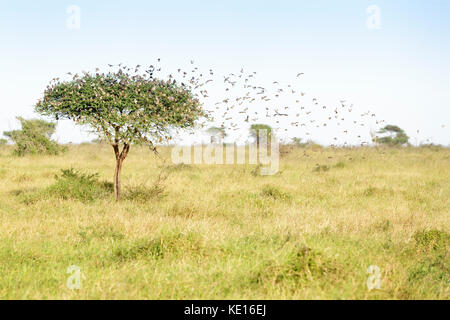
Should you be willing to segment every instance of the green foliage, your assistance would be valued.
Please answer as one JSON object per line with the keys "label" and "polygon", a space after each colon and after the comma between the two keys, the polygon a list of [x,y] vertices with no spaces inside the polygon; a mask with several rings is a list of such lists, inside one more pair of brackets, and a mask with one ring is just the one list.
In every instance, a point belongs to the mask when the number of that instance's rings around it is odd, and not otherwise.
{"label": "green foliage", "polygon": [[268,147],[270,145],[271,141],[272,133],[273,133],[272,129],[269,125],[263,124],[252,124],[250,128],[250,135],[254,138],[256,139],[256,143],[258,147],[260,146],[261,142],[263,143],[267,143]]}
{"label": "green foliage", "polygon": [[47,122],[43,120],[35,119],[27,120],[21,117],[16,118],[20,121],[22,129],[5,132],[3,134],[12,140],[16,145],[15,153],[20,156],[28,154],[50,154],[55,155],[65,150],[66,149],[58,145],[58,143],[50,139],[56,128],[56,124],[51,122]]}
{"label": "green foliage", "polygon": [[198,118],[205,115],[198,101],[187,88],[184,84],[179,85],[173,80],[166,81],[155,79],[151,76],[132,75],[125,72],[121,68],[116,72],[90,74],[85,72],[81,78],[76,75],[72,81],[64,82],[56,81],[51,83],[44,92],[44,96],[35,106],[36,111],[44,115],[53,116],[57,119],[70,119],[79,124],[90,126],[102,138],[114,144],[150,143],[159,142],[170,138],[171,129],[191,127]]}
{"label": "green foliage", "polygon": [[267,133],[267,137],[270,138],[272,134],[272,129],[269,125],[263,124],[252,124],[250,128],[250,132],[251,136],[257,138],[257,140],[260,136],[260,132],[261,130],[265,130]]}
{"label": "green foliage", "polygon": [[388,135],[380,138],[376,138],[377,143],[393,146],[398,146],[407,144],[409,140],[409,138],[404,131],[404,130],[394,125],[386,125],[386,126],[378,131],[378,134],[390,134]]}
{"label": "green foliage", "polygon": [[107,197],[113,192],[113,184],[99,180],[98,174],[86,174],[71,168],[72,169],[61,170],[61,174],[55,176],[55,183],[51,185],[37,195],[40,198],[48,198],[46,197],[59,198],[65,200],[78,200],[82,202],[89,202]]}
{"label": "green foliage", "polygon": [[0,145],[3,145],[7,144],[7,140],[5,139],[0,138]]}

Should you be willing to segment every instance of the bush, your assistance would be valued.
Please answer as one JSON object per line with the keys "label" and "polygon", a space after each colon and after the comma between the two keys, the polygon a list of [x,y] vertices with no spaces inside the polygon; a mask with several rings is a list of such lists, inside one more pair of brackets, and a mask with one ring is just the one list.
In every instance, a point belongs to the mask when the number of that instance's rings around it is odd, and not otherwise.
{"label": "bush", "polygon": [[25,202],[29,204],[39,200],[51,198],[59,198],[65,200],[69,199],[82,201],[83,202],[90,202],[94,200],[104,198],[113,193],[113,184],[108,182],[99,181],[98,174],[88,174],[82,173],[73,169],[68,169],[66,170],[61,170],[61,175],[55,175],[55,183],[40,191],[29,194],[25,194]]}
{"label": "bush", "polygon": [[105,197],[113,192],[113,184],[108,182],[99,181],[98,174],[85,174],[71,168],[66,170],[61,170],[62,174],[59,176],[55,175],[56,183],[51,186],[47,190],[49,193],[64,199],[75,199],[83,201],[93,201],[93,200]]}
{"label": "bush", "polygon": [[0,138],[0,145],[3,145],[7,144],[7,140],[5,139]]}
{"label": "bush", "polygon": [[56,142],[51,140],[50,138],[56,130],[56,124],[48,121],[33,119],[29,120],[19,117],[17,118],[21,123],[22,129],[5,132],[3,134],[14,142],[16,146],[15,153],[19,156],[23,156],[27,154],[48,154],[55,155],[65,150],[66,149],[62,147]]}

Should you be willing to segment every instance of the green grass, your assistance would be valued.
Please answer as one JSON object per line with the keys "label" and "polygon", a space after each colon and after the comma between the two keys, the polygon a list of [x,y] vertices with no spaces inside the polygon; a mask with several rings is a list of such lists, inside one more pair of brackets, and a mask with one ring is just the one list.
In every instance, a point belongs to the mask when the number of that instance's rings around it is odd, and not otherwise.
{"label": "green grass", "polygon": [[[0,146],[0,299],[375,299],[449,299],[450,200],[450,149],[422,148],[382,149],[363,148],[353,149],[303,148],[293,147],[283,151],[278,175],[260,176],[255,165],[170,165],[166,165],[144,148],[132,148],[123,168],[124,200],[118,204],[114,200],[111,183],[114,170],[114,156],[111,148],[104,145],[70,146],[68,153],[58,156],[14,157],[10,146]],[[83,275],[81,290],[67,289],[67,267],[78,265]],[[377,265],[381,271],[381,289],[369,291],[366,285],[367,267]],[[170,159],[170,149],[161,149],[162,156]]]}

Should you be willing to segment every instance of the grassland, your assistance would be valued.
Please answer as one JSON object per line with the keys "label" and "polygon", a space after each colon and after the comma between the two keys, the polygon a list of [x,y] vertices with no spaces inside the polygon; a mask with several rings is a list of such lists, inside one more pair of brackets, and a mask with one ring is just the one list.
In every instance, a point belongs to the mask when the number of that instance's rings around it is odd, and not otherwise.
{"label": "grassland", "polygon": [[[272,176],[259,176],[252,165],[166,165],[146,149],[133,148],[124,165],[123,178],[126,199],[119,203],[114,202],[108,181],[112,181],[114,162],[111,147],[99,145],[70,146],[68,152],[60,156],[14,157],[9,146],[0,147],[0,298],[5,299],[353,299],[449,299],[450,150],[444,148],[360,149],[283,148],[279,173]],[[80,266],[83,276],[81,290],[69,290],[66,285],[69,265]],[[369,291],[366,284],[370,264],[380,267],[381,289]],[[94,176],[81,178],[77,175],[61,177],[61,170],[71,168]],[[161,171],[169,176],[159,186],[154,184]],[[163,149],[162,156],[169,159],[169,150]]]}

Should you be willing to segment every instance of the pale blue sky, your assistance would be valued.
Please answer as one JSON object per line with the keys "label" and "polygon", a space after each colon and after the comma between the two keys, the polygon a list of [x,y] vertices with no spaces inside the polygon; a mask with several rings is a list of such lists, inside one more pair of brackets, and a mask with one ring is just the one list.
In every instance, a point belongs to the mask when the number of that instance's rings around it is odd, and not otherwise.
{"label": "pale blue sky", "polygon": [[[0,132],[17,127],[15,116],[33,117],[33,105],[40,97],[49,80],[70,71],[77,72],[112,63],[138,64],[149,65],[159,56],[168,65],[179,66],[192,59],[207,68],[212,67],[222,73],[239,71],[241,67],[258,72],[261,81],[291,79],[298,72],[305,72],[301,89],[331,104],[342,99],[350,101],[363,110],[372,109],[380,118],[403,127],[412,138],[422,141],[426,139],[446,145],[450,145],[450,1],[393,0],[385,1],[344,0],[286,1],[110,1],[2,1],[0,5],[0,91]],[[57,136],[60,141],[82,142],[87,137],[72,125],[65,123],[59,126]],[[67,9],[71,4],[81,7],[81,22],[79,31],[66,28]],[[381,11],[381,30],[371,30],[365,25],[368,18],[367,7],[377,5]]]}

